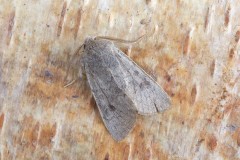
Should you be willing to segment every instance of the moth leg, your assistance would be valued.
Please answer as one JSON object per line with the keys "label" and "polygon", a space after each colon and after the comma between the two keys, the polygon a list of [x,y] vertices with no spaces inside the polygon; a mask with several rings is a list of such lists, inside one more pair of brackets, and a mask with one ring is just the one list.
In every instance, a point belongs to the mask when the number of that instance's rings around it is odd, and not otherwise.
{"label": "moth leg", "polygon": [[[80,74],[82,75],[79,75],[79,79],[83,79],[84,81],[87,80],[87,76],[85,72],[83,73]],[[63,87],[65,88],[71,85],[77,81],[78,79],[78,78],[76,79],[75,79],[70,82]]]}
{"label": "moth leg", "polygon": [[87,79],[85,67],[84,59],[84,55],[82,55],[80,59],[80,67],[78,72],[80,80],[81,79],[82,81],[82,79],[85,80]]}
{"label": "moth leg", "polygon": [[[72,57],[71,62],[73,70],[73,77],[76,77],[74,78],[73,79],[73,80],[65,85],[64,86],[65,88],[73,84],[79,79],[81,80],[82,78],[87,77],[83,75],[86,73],[83,73],[83,66],[82,57],[83,57],[81,53],[79,56],[78,52],[79,53],[81,49],[84,45],[83,43],[75,52]],[[68,72],[69,70],[70,66],[69,68],[68,66]],[[76,69],[78,70],[76,73]],[[79,66],[80,64],[80,68]]]}
{"label": "moth leg", "polygon": [[84,68],[81,67],[79,70],[78,75],[79,73],[79,79],[82,80],[86,80],[87,78],[86,73],[84,69]]}
{"label": "moth leg", "polygon": [[64,88],[65,88],[71,85],[76,82],[77,79],[74,80],[64,86]]}

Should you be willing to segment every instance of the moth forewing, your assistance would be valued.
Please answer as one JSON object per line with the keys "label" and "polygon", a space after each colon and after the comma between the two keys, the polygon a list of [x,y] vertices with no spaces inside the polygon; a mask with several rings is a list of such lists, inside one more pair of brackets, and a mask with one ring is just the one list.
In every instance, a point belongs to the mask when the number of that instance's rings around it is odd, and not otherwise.
{"label": "moth forewing", "polygon": [[133,61],[119,49],[115,48],[114,52],[120,63],[122,67],[125,74],[124,76],[127,77],[126,82],[127,82],[127,86],[125,91],[133,101],[139,113],[145,115],[163,111],[169,107],[170,105],[170,99],[166,92],[165,92],[159,84],[142,69]]}

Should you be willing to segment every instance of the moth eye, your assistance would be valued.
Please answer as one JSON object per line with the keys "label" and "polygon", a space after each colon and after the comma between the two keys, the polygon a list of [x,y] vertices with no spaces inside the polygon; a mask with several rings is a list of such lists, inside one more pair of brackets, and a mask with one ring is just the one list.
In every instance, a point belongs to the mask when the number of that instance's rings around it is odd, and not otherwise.
{"label": "moth eye", "polygon": [[87,48],[86,47],[85,43],[84,45],[83,43],[83,49]]}

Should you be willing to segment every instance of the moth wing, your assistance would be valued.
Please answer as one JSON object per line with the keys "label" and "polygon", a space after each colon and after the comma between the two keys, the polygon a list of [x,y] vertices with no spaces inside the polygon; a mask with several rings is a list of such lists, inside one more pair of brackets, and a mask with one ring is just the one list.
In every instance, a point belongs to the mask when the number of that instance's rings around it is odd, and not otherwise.
{"label": "moth wing", "polygon": [[114,52],[123,69],[125,80],[127,85],[125,93],[126,92],[127,93],[134,103],[137,109],[139,114],[144,114],[142,115],[150,114],[158,112],[161,112],[167,109],[170,105],[170,99],[166,92],[162,89],[160,85],[158,85],[156,81],[155,81],[133,61],[121,51],[118,49],[116,47]]}
{"label": "moth wing", "polygon": [[[118,141],[122,140],[132,129],[135,123],[136,117],[136,110],[132,101],[116,83],[113,78],[112,75],[105,67],[101,66],[101,64],[96,67],[91,66],[91,61],[84,64],[88,81],[97,105],[101,116],[106,127],[111,134],[114,139]],[[96,61],[95,63],[100,63]]]}

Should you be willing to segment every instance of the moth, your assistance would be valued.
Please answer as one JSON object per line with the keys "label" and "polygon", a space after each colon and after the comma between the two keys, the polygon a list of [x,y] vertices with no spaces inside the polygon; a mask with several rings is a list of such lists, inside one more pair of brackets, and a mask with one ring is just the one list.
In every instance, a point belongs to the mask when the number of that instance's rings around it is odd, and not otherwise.
{"label": "moth", "polygon": [[81,66],[86,75],[89,85],[103,121],[107,129],[115,140],[119,141],[125,138],[132,129],[135,123],[137,114],[144,115],[149,115],[166,110],[170,105],[170,99],[166,92],[142,69],[133,61],[119,49],[114,44],[112,40],[100,37],[92,38],[88,37],[83,44],[83,54],[81,57]]}

